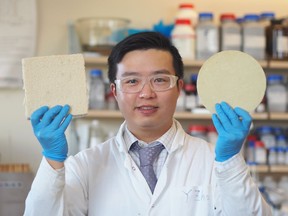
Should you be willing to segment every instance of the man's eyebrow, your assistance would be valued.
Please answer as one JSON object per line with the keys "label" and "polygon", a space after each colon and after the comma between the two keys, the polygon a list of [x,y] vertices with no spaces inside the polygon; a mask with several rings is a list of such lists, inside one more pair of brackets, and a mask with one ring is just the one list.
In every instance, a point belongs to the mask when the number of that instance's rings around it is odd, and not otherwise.
{"label": "man's eyebrow", "polygon": [[140,76],[138,72],[124,72],[121,76],[121,77],[134,76]]}
{"label": "man's eyebrow", "polygon": [[168,70],[164,69],[160,70],[158,70],[153,72],[153,74],[170,74],[172,73]]}
{"label": "man's eyebrow", "polygon": [[[142,76],[139,72],[128,71],[124,72],[121,76],[121,77],[136,76]],[[162,74],[171,74],[170,71],[169,71],[165,69],[160,69],[162,70],[157,70],[152,72],[153,75]]]}

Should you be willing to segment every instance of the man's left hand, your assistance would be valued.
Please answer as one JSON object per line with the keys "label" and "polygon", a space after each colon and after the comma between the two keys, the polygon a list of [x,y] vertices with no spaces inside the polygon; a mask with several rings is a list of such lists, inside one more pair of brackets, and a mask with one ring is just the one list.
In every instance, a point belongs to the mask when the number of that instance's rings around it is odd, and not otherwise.
{"label": "man's left hand", "polygon": [[226,102],[221,102],[220,104],[216,103],[215,107],[217,115],[215,114],[212,115],[212,120],[216,129],[218,133],[218,138],[216,144],[215,151],[216,157],[216,161],[221,162],[227,160],[235,155],[240,152],[242,146],[249,132],[250,127],[252,119],[249,113],[243,109],[238,107],[234,109],[229,106]]}

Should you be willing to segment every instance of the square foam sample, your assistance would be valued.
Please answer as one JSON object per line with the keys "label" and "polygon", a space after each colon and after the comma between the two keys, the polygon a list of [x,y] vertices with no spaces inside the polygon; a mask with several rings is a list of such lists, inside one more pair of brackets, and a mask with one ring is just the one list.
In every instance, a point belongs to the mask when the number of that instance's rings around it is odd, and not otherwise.
{"label": "square foam sample", "polygon": [[25,114],[28,119],[34,111],[42,106],[52,107],[56,105],[63,105],[68,104],[71,108],[70,113],[74,116],[85,116],[88,112],[88,91],[86,78],[85,65],[84,59],[82,54],[72,54],[68,55],[58,55],[35,57],[22,59],[22,68],[25,96],[24,100],[25,108]]}

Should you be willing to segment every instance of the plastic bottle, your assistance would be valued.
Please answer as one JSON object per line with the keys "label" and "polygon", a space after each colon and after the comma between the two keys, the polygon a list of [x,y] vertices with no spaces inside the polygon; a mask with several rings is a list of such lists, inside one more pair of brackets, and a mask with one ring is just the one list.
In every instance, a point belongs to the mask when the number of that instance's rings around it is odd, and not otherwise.
{"label": "plastic bottle", "polygon": [[193,136],[200,138],[201,138],[207,141],[208,140],[206,134],[207,131],[205,126],[203,125],[190,125],[188,130],[190,135]]}
{"label": "plastic bottle", "polygon": [[278,158],[277,153],[278,155],[277,148],[275,147],[271,147],[269,148],[269,152],[268,161],[269,165],[276,165],[278,163],[278,159],[276,158]]}
{"label": "plastic bottle", "polygon": [[278,147],[285,148],[287,145],[286,139],[285,135],[281,134],[279,135],[277,135],[276,138],[276,146]]}
{"label": "plastic bottle", "polygon": [[231,13],[225,13],[220,16],[221,23],[220,28],[220,50],[241,50],[241,40],[242,42],[241,35],[241,28],[239,24],[236,21],[235,15]]}
{"label": "plastic bottle", "polygon": [[280,165],[284,165],[286,161],[286,148],[284,147],[277,147],[277,164]]}
{"label": "plastic bottle", "polygon": [[191,26],[191,24],[190,20],[186,19],[177,19],[175,23],[175,25],[171,33],[171,36],[172,42],[179,52],[183,59],[184,58],[191,59],[195,59],[195,32]]}
{"label": "plastic bottle", "polygon": [[249,140],[247,144],[246,151],[246,160],[248,164],[254,164],[255,162],[255,141],[253,140]]}
{"label": "plastic bottle", "polygon": [[195,8],[194,4],[187,3],[183,3],[179,5],[179,7],[178,11],[176,15],[176,19],[174,20],[181,19],[188,19],[190,20],[190,24],[193,29],[194,29],[198,22],[198,14]]}
{"label": "plastic bottle", "polygon": [[284,133],[285,133],[283,128],[275,126],[273,128],[273,132],[276,137],[280,135],[280,136],[284,136],[285,137]]}
{"label": "plastic bottle", "polygon": [[276,145],[276,139],[273,133],[273,128],[269,126],[262,126],[257,129],[257,132],[259,136],[261,141],[264,142],[266,148],[269,149],[271,147],[275,147]]}
{"label": "plastic bottle", "polygon": [[105,85],[104,81],[102,77],[102,71],[98,69],[92,69],[90,72],[90,79],[89,98],[89,108],[92,109],[104,109],[105,107]]}
{"label": "plastic bottle", "polygon": [[92,147],[93,147],[104,142],[105,137],[106,137],[105,133],[98,120],[93,120],[90,125],[89,130],[89,146]]}
{"label": "plastic bottle", "polygon": [[258,15],[254,14],[248,14],[244,16],[244,21],[242,25],[242,37],[243,41],[242,44],[242,48],[243,52],[249,54],[253,57],[258,60],[264,60],[265,58],[265,49],[266,41],[265,32],[265,28],[259,21],[260,17]]}
{"label": "plastic bottle", "polygon": [[267,154],[264,142],[260,141],[255,141],[255,163],[258,164],[266,164],[267,156]]}
{"label": "plastic bottle", "polygon": [[285,165],[288,165],[288,145],[285,149]]}
{"label": "plastic bottle", "polygon": [[200,13],[199,16],[199,22],[197,26],[196,27],[196,59],[201,60],[205,60],[207,59],[214,54],[219,51],[219,35],[218,28],[213,22],[213,14],[211,13]]}
{"label": "plastic bottle", "polygon": [[268,83],[266,91],[267,96],[267,100],[268,110],[271,112],[284,112],[286,111],[287,101],[287,91],[285,85],[283,81],[284,77],[281,75],[274,74],[272,75],[268,75],[267,80]]}

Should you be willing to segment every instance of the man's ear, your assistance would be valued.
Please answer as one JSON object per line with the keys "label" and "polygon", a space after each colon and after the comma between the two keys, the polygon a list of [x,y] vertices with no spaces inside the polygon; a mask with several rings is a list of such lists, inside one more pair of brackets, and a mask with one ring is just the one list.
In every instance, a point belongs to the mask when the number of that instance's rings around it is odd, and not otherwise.
{"label": "man's ear", "polygon": [[180,96],[180,93],[184,86],[184,80],[183,79],[179,79],[177,82],[179,83],[177,84],[178,90]]}
{"label": "man's ear", "polygon": [[117,95],[116,88],[116,84],[115,83],[111,83],[110,86],[110,90],[112,91],[114,98],[115,96],[116,102],[117,100]]}

